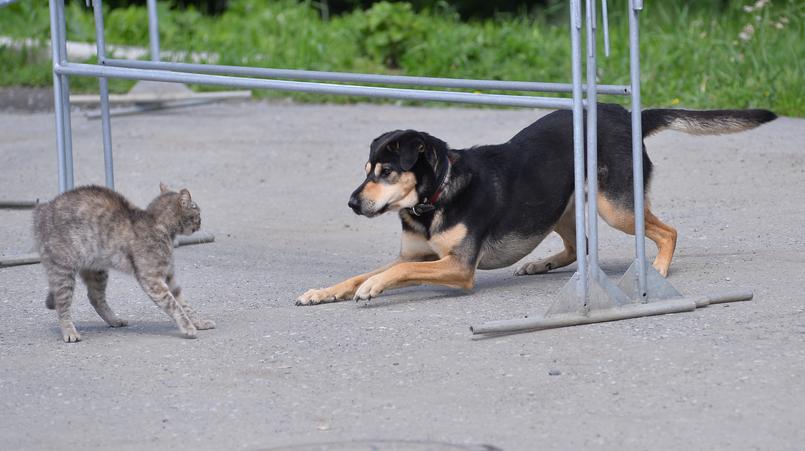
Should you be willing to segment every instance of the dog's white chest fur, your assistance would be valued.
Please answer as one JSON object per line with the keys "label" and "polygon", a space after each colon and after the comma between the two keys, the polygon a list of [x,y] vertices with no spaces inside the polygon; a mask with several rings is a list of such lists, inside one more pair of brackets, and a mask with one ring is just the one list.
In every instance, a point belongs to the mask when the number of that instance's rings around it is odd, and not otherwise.
{"label": "dog's white chest fur", "polygon": [[481,246],[479,262],[477,267],[484,270],[501,268],[511,265],[515,263],[527,255],[537,246],[538,246],[548,234],[540,234],[532,236],[524,236],[512,234],[503,237],[502,239],[496,240],[489,238]]}

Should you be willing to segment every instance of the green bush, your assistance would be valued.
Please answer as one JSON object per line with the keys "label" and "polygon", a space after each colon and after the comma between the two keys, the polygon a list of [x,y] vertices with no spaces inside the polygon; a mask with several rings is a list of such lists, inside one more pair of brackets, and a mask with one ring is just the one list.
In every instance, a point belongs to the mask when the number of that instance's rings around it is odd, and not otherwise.
{"label": "green bush", "polygon": [[391,69],[396,69],[400,67],[399,62],[407,50],[414,47],[420,43],[426,30],[420,19],[414,12],[410,3],[393,3],[382,1],[373,5],[367,12],[356,12],[361,48],[367,56]]}
{"label": "green bush", "polygon": [[[437,8],[417,11],[406,3],[379,2],[370,9],[322,19],[315,2],[244,0],[233,0],[221,16],[205,16],[192,9],[178,11],[159,1],[161,46],[163,50],[212,52],[212,61],[224,64],[300,69],[400,74],[444,77],[567,82],[570,78],[568,23],[564,2],[549,2],[550,7],[534,15],[502,16],[484,20],[464,21],[442,1]],[[647,2],[641,18],[642,99],[645,106],[675,106],[691,108],[734,108],[765,107],[786,115],[805,115],[805,98],[802,94],[805,70],[805,2],[798,0],[727,0],[716,2]],[[598,81],[607,84],[626,84],[629,73],[627,1],[610,1],[611,57],[599,56]],[[46,2],[21,1],[0,10],[0,33],[18,37],[33,37],[46,42],[49,38],[49,18]],[[7,50],[0,53],[0,82],[4,85],[50,85],[49,64],[26,53]],[[147,47],[147,18],[143,5],[107,11],[107,43]],[[91,14],[80,1],[68,3],[69,39],[91,41],[95,35]],[[287,96],[306,101],[356,101],[350,98],[260,91],[259,96]],[[95,80],[77,81],[72,86],[97,90]],[[629,103],[625,97],[602,96],[602,101]]]}

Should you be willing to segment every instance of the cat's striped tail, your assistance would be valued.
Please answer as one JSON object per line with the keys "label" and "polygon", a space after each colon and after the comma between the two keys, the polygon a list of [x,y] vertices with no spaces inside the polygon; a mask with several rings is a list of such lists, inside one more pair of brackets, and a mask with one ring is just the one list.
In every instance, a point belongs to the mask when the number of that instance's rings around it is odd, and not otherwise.
{"label": "cat's striped tail", "polygon": [[55,309],[54,297],[52,292],[48,292],[47,298],[46,299],[45,304],[48,309],[53,310]]}

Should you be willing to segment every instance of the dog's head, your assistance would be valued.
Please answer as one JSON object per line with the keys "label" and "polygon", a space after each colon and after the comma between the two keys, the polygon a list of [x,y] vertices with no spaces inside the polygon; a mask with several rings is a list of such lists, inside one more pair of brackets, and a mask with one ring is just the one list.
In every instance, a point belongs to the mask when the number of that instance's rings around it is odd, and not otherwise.
{"label": "dog's head", "polygon": [[348,205],[357,214],[372,217],[390,211],[413,207],[418,203],[422,194],[433,190],[440,163],[446,159],[447,147],[446,143],[425,133],[412,130],[398,130],[383,134],[374,140],[370,147],[369,161],[365,165],[366,179],[351,195]]}

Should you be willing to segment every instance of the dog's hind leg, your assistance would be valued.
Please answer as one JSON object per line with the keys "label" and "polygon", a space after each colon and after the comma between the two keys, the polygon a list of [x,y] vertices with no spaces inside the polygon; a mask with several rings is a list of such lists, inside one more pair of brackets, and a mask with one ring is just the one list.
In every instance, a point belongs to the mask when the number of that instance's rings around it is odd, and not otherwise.
{"label": "dog's hind leg", "polygon": [[571,200],[565,211],[553,229],[563,239],[564,249],[560,252],[540,260],[523,264],[515,273],[515,276],[540,274],[545,273],[551,270],[566,266],[576,261],[576,246],[575,242],[576,238],[575,227],[574,202]]}
{"label": "dog's hind leg", "polygon": [[[658,248],[658,253],[653,263],[653,267],[664,277],[666,277],[675,250],[677,238],[677,230],[659,220],[650,210],[646,203],[645,212],[645,233],[648,238],[655,242]],[[630,235],[635,235],[634,214],[631,208],[610,200],[600,193],[598,197],[599,215],[611,226]]]}

